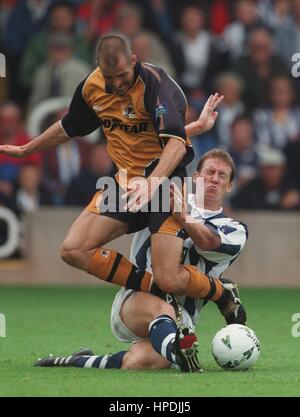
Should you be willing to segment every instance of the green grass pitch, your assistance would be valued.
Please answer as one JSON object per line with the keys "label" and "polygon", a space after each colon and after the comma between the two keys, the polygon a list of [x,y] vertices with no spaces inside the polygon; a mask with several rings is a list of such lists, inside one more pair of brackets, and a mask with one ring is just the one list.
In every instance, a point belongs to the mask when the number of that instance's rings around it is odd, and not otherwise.
{"label": "green grass pitch", "polygon": [[248,325],[256,331],[261,343],[261,356],[255,367],[245,372],[236,372],[224,371],[215,363],[210,351],[210,343],[215,332],[223,327],[224,323],[215,306],[211,303],[205,307],[197,330],[200,344],[200,357],[205,369],[204,374],[183,374],[176,370],[150,371],[132,371],[62,368],[35,368],[31,365],[37,358],[49,354],[66,355],[83,346],[91,347],[96,353],[101,354],[127,349],[127,345],[115,340],[110,331],[110,307],[117,288],[0,288],[0,312],[6,315],[6,338],[0,337],[0,396],[133,396],[137,397],[154,396],[174,397],[179,396],[300,396],[300,339],[292,336],[292,315],[300,311],[300,289],[256,289],[242,290],[242,297],[248,312]]}

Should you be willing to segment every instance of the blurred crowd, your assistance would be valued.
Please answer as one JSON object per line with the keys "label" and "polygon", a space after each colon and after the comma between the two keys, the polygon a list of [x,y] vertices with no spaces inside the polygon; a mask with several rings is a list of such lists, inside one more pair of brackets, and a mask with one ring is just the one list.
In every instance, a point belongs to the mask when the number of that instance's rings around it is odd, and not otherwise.
{"label": "blurred crowd", "polygon": [[[96,0],[83,1],[29,0],[2,0],[0,19],[0,52],[6,56],[6,77],[0,78],[0,144],[24,144],[64,114],[77,85],[95,68],[94,47],[100,36],[110,33],[120,33],[129,40],[138,59],[164,68],[182,87],[187,96],[189,105],[189,122],[197,118],[208,96],[217,91],[225,97],[219,111],[219,117],[213,131],[192,139],[197,159],[203,152],[217,146],[229,151],[237,166],[238,174],[232,199],[227,202],[228,207],[240,209],[260,209],[289,210],[300,209],[300,83],[295,66],[300,58],[300,0],[205,0],[191,1],[169,0]],[[0,203],[21,214],[32,211],[43,205],[61,206],[68,205],[86,205],[95,191],[95,185],[98,177],[111,174],[112,166],[101,130],[86,138],[78,138],[41,154],[33,155],[24,159],[14,159],[0,154]]]}

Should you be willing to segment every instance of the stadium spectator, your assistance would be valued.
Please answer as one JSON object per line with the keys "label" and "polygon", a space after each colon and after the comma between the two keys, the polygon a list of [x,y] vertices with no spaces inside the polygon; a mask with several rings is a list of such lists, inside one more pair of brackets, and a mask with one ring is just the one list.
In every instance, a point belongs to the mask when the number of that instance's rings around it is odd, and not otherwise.
{"label": "stadium spectator", "polygon": [[88,153],[88,162],[85,168],[80,171],[79,175],[70,182],[66,191],[65,202],[66,205],[71,205],[86,206],[91,200],[95,192],[97,180],[101,177],[110,176],[112,172],[112,162],[110,157],[104,144],[97,144],[90,146]]}
{"label": "stadium spectator", "polygon": [[140,31],[133,38],[131,44],[133,52],[137,57],[138,61],[150,62],[162,68],[172,77],[176,77],[176,72],[169,58],[169,56],[163,53],[157,53],[158,48],[159,50],[159,45],[156,45],[156,38],[153,38],[149,32]]}
{"label": "stadium spectator", "polygon": [[16,6],[17,0],[2,0],[1,3],[0,25],[0,38],[3,39],[3,37],[4,31],[6,27],[6,23],[8,18],[13,10]]}
{"label": "stadium spectator", "polygon": [[231,18],[231,13],[230,0],[212,0],[210,3],[210,26],[212,33],[217,35],[221,35],[230,22]]}
{"label": "stadium spectator", "polygon": [[128,39],[128,41],[131,41],[133,37],[143,29],[143,15],[142,11],[138,6],[129,4],[125,4],[118,10],[115,25],[113,29]]}
{"label": "stadium spectator", "polygon": [[224,99],[220,106],[220,110],[215,129],[216,133],[218,146],[225,150],[229,149],[231,138],[230,126],[235,119],[245,111],[245,106],[241,98],[243,89],[243,81],[236,73],[225,72],[227,73],[220,73],[215,80],[215,87],[218,92],[224,96]]}
{"label": "stadium spectator", "polygon": [[[22,120],[20,107],[13,103],[5,103],[0,108],[0,144],[8,144],[16,146],[22,146],[28,143],[30,140],[24,128]],[[24,164],[31,163],[39,165],[41,161],[41,158],[39,154],[30,155],[22,159],[17,159],[7,155],[0,154],[0,180],[7,183],[5,187],[11,189],[13,188],[13,184],[16,180],[19,173],[20,166]]]}
{"label": "stadium spectator", "polygon": [[48,53],[49,39],[56,34],[62,34],[70,36],[72,40],[72,48],[74,56],[84,62],[91,64],[93,63],[91,46],[83,36],[76,33],[76,10],[72,3],[66,2],[60,2],[52,6],[46,28],[36,35],[24,51],[21,62],[19,73],[20,82],[24,88],[30,89],[32,87],[36,71],[41,65],[47,61]]}
{"label": "stadium spectator", "polygon": [[19,103],[24,99],[24,93],[18,82],[18,76],[16,68],[19,68],[21,58],[24,50],[27,46],[29,42],[38,32],[42,30],[48,18],[51,5],[56,0],[24,0],[18,2],[7,17],[3,35],[4,43],[4,51],[7,57],[7,62],[10,75],[9,80],[9,98]]}
{"label": "stadium spectator", "polygon": [[7,20],[4,35],[4,40],[6,45],[9,46],[9,53],[15,57],[19,57],[30,40],[42,29],[46,22],[48,17],[50,8],[54,0],[23,0],[25,1],[18,2],[12,10]]}
{"label": "stadium spectator", "polygon": [[[182,72],[184,68],[184,60],[183,53],[180,46],[174,36],[175,22],[178,10],[181,6],[180,2],[175,0],[143,0],[141,1],[137,0],[133,3],[140,8],[142,8],[143,14],[146,18],[143,19],[142,31],[146,31],[153,39],[153,34],[157,34],[162,43],[160,46],[164,47],[163,57],[166,57],[167,61],[171,60],[171,63],[175,68],[177,78]],[[154,59],[159,61],[160,58],[158,50]],[[157,39],[155,43],[157,44]]]}
{"label": "stadium spectator", "polygon": [[232,198],[231,203],[233,208],[238,209],[267,210],[291,210],[300,208],[300,193],[295,184],[293,184],[285,177],[286,169],[286,159],[284,155],[280,150],[274,149],[267,149],[260,155],[259,166],[260,168],[258,177],[250,182],[244,187]]}
{"label": "stadium spectator", "polygon": [[231,61],[233,61],[239,58],[245,54],[246,47],[248,42],[248,36],[251,31],[260,24],[259,19],[257,12],[257,8],[255,0],[236,0],[234,9],[235,19],[232,23],[227,26],[222,35],[222,41],[226,50],[229,54]]}
{"label": "stadium spectator", "polygon": [[264,28],[258,28],[253,30],[249,36],[249,40],[248,44],[249,48],[248,54],[237,61],[233,68],[240,76],[243,80],[245,87],[243,91],[243,99],[247,107],[247,109],[252,110],[256,107],[261,107],[267,104],[268,96],[268,85],[270,78],[276,75],[289,75],[289,71],[288,69],[280,57],[274,51],[272,36],[268,30]]}
{"label": "stadium spectator", "polygon": [[[146,58],[147,55],[152,61],[147,61],[159,66],[162,64],[167,66],[162,68],[166,70],[170,69],[171,71],[170,75],[174,77],[175,75],[175,71],[171,64],[169,54],[167,49],[157,35],[149,30],[143,29],[143,17],[142,10],[138,7],[134,5],[124,5],[118,10],[116,23],[112,32],[113,33],[121,34],[123,36],[130,42],[132,47],[134,40],[135,42],[135,47],[137,52],[141,58]],[[143,46],[146,50],[142,50]]]}
{"label": "stadium spectator", "polygon": [[294,2],[294,0],[259,0],[258,5],[258,13],[263,22],[276,33],[277,29],[281,27],[287,26],[291,24],[291,19],[292,5]]}
{"label": "stadium spectator", "polygon": [[49,205],[51,201],[49,193],[42,187],[41,167],[31,164],[26,164],[21,167],[17,183],[16,196],[15,194],[16,205],[21,214],[32,212],[37,210],[40,206],[45,205]]}
{"label": "stadium spectator", "polygon": [[47,61],[39,67],[37,69],[33,84],[33,88],[30,96],[29,103],[30,108],[32,108],[44,100],[51,97],[71,97],[79,82],[89,74],[90,68],[86,63],[76,58],[73,53],[72,38],[70,35],[64,34],[53,34],[49,39],[49,46],[48,44],[49,55]]}
{"label": "stadium spectator", "polygon": [[[54,148],[46,150],[43,154],[43,185],[52,197],[52,204],[58,206],[62,205],[65,199],[65,194],[69,185],[84,169],[87,165],[88,161],[88,152],[89,146],[84,139],[79,138],[78,140],[68,141]],[[66,113],[64,110],[55,115],[54,121],[60,120]]]}
{"label": "stadium spectator", "polygon": [[143,8],[143,14],[148,17],[144,22],[147,28],[160,35],[163,40],[167,40],[172,38],[173,33],[174,29],[174,23],[172,19],[172,9],[174,6],[174,1],[170,0],[144,0],[140,1],[138,0],[134,2]]}
{"label": "stadium spectator", "polygon": [[205,28],[205,16],[203,10],[196,5],[188,5],[183,8],[180,21],[180,30],[176,36],[178,42],[183,52],[184,60],[184,69],[181,75],[180,80],[185,90],[203,88],[209,72],[211,77],[213,74],[213,63],[216,52],[214,48],[212,36]]}
{"label": "stadium spectator", "polygon": [[257,176],[258,166],[258,156],[255,142],[253,124],[251,118],[245,115],[241,115],[235,119],[231,125],[231,143],[228,151],[235,162],[237,172],[236,179],[236,184],[237,188],[243,187]]}
{"label": "stadium spectator", "polygon": [[79,7],[77,15],[79,31],[84,34],[86,38],[90,43],[94,43],[99,37],[104,35],[108,32],[112,30],[115,25],[117,17],[117,13],[120,7],[126,3],[122,0],[89,0],[82,3]]}
{"label": "stadium spectator", "polygon": [[295,94],[293,80],[287,76],[275,76],[270,81],[268,94],[269,96],[269,107],[255,110],[254,115],[254,126],[259,145],[274,147],[280,149],[284,149],[289,142],[297,141],[300,135],[300,109],[293,106],[295,97]]}
{"label": "stadium spectator", "polygon": [[294,54],[300,51],[300,0],[294,0],[290,2],[291,10],[291,14],[289,19],[276,28],[274,35],[275,40],[278,47],[278,51],[288,67],[291,68],[293,64],[292,57]]}
{"label": "stadium spectator", "polygon": [[285,149],[284,151],[287,159],[287,176],[290,181],[295,184],[296,184],[298,189],[300,189],[300,163],[299,165],[300,157],[300,138],[298,138],[298,141],[289,143]]}

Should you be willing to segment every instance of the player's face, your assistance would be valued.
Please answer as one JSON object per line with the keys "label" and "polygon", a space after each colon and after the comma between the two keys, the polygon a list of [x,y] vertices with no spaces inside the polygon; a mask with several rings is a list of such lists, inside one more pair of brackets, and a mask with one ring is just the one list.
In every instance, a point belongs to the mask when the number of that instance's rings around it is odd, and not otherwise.
{"label": "player's face", "polygon": [[215,158],[210,158],[205,160],[202,166],[201,171],[196,173],[195,175],[204,178],[204,204],[210,206],[206,208],[214,209],[218,209],[222,204],[225,194],[231,191],[232,186],[232,182],[230,181],[231,171],[231,167],[227,163],[222,160]]}
{"label": "player's face", "polygon": [[122,96],[126,95],[128,91],[134,83],[134,67],[136,63],[136,58],[134,54],[129,63],[125,56],[120,56],[118,63],[115,68],[106,67],[105,65],[101,65],[101,69],[107,88],[117,95]]}

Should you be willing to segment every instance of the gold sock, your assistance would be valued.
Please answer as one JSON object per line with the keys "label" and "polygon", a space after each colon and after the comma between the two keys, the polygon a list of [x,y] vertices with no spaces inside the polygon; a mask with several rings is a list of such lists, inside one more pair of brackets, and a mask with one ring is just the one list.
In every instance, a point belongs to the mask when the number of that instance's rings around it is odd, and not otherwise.
{"label": "gold sock", "polygon": [[203,299],[207,299],[213,301],[218,301],[223,294],[224,288],[220,280],[214,278],[210,278],[198,270],[195,266],[191,265],[183,265],[183,267],[189,271],[190,275],[190,281],[185,295],[190,297]]}
{"label": "gold sock", "polygon": [[150,282],[151,284],[152,274],[144,270],[140,270],[125,257],[114,250],[102,248],[97,249],[90,260],[87,272],[107,282],[124,287],[128,289],[133,289],[139,291],[149,292]]}

